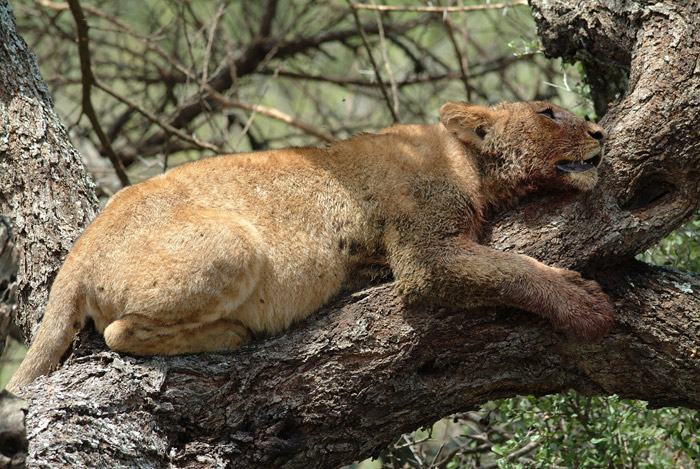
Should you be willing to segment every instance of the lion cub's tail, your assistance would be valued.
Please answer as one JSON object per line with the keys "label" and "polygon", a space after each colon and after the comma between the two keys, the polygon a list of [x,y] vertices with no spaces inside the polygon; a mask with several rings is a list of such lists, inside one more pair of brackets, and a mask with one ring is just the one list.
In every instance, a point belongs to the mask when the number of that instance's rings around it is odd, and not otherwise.
{"label": "lion cub's tail", "polygon": [[52,288],[48,304],[44,314],[43,319],[25,358],[6,386],[7,390],[16,393],[21,386],[26,386],[39,376],[44,375],[56,368],[64,354],[71,344],[73,337],[81,329],[85,316],[85,309],[81,301],[82,295],[80,281],[74,276],[59,273]]}

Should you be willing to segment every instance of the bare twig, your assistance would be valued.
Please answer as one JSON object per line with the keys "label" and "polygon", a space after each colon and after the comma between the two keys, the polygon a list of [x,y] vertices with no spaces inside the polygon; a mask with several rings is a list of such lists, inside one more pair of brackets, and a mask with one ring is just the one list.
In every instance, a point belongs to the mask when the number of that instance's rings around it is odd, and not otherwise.
{"label": "bare twig", "polygon": [[92,73],[90,62],[90,54],[88,40],[88,28],[87,21],[78,0],[69,0],[70,9],[76,23],[78,46],[80,57],[82,81],[82,111],[89,119],[104,151],[110,160],[113,166],[122,186],[129,186],[130,182],[123,165],[121,161],[112,148],[111,143],[102,129],[91,101],[91,88],[96,80]]}
{"label": "bare twig", "polygon": [[249,105],[244,103],[232,101],[224,96],[209,84],[204,82],[181,64],[172,58],[156,45],[149,40],[144,43],[152,50],[168,61],[175,68],[193,81],[197,82],[208,96],[224,107],[237,108],[253,112],[259,113],[286,123],[320,139],[329,142],[338,140],[331,135],[321,131],[319,131],[308,125],[300,122],[283,112],[276,109],[258,105]]}
{"label": "bare twig", "polygon": [[376,75],[377,82],[379,83],[382,94],[388,106],[394,122],[399,122],[399,118],[395,111],[387,91],[380,74],[379,68],[373,56],[367,35],[362,25],[354,0],[347,0],[350,6],[359,32],[361,36],[364,45],[367,51],[368,56]]}
{"label": "bare twig", "polygon": [[212,47],[215,35],[216,30],[219,24],[219,22],[223,14],[226,10],[226,6],[222,3],[220,4],[217,12],[212,20],[208,38],[207,45],[205,51],[204,62],[202,66],[202,82],[207,82],[208,78],[208,67],[212,52]]}
{"label": "bare twig", "polygon": [[[252,112],[251,112],[248,120],[244,126],[236,142],[232,147],[234,151],[238,151],[238,147],[241,141],[247,134],[250,128],[257,113],[254,106]],[[263,88],[259,94],[261,101],[266,93],[270,85],[278,76],[279,69],[285,64],[280,64],[280,66],[276,68],[275,72],[269,80],[265,84]],[[258,105],[261,104],[259,100]]]}
{"label": "bare twig", "polygon": [[459,66],[461,78],[465,88],[467,99],[470,102],[472,98],[472,88],[469,81],[468,74],[468,63],[466,54],[461,51],[454,34],[452,23],[449,17],[444,17],[444,23],[445,29],[455,52],[456,59]]}
{"label": "bare twig", "polygon": [[337,140],[334,136],[319,130],[317,130],[310,126],[296,120],[287,114],[279,110],[260,105],[250,105],[245,103],[232,101],[226,98],[217,92],[214,92],[209,95],[220,104],[225,107],[236,108],[258,113],[282,121],[307,133],[327,142],[333,142]]}
{"label": "bare twig", "polygon": [[444,450],[445,442],[442,442],[439,448],[431,462],[429,466],[431,468],[436,466],[436,462],[438,458],[441,455],[443,448]]}
{"label": "bare twig", "polygon": [[[298,79],[325,82],[341,86],[350,85],[368,87],[379,87],[378,83],[360,79],[355,79],[343,77],[335,77],[324,75],[312,75],[303,73],[280,70],[277,75],[284,78]],[[511,65],[519,61],[532,57],[535,54],[530,53],[517,57],[514,56],[499,58],[500,59],[472,65],[468,73],[469,79],[481,76],[491,72],[504,70]],[[399,88],[412,85],[429,83],[438,81],[459,79],[461,76],[461,72],[449,71],[444,73],[418,76],[395,82]],[[275,73],[275,70],[263,69],[259,73],[270,75]]]}
{"label": "bare twig", "polygon": [[[510,462],[533,451],[541,446],[541,442],[537,441],[531,441],[522,447],[506,455],[506,459]],[[479,469],[488,469],[492,468],[499,467],[499,461],[497,460],[480,466],[479,465]]]}
{"label": "bare twig", "polygon": [[392,72],[387,49],[383,25],[380,16],[379,11],[375,11],[379,36],[382,54],[389,79],[393,97],[393,102],[394,112],[397,116],[399,113],[399,105],[397,84]]}
{"label": "bare twig", "polygon": [[[317,130],[310,126],[296,120],[287,114],[274,108],[231,101],[222,95],[218,91],[198,77],[190,70],[164,51],[149,37],[139,34],[126,23],[95,8],[89,8],[90,13],[108,20],[123,29],[125,33],[142,41],[147,48],[157,54],[189,79],[198,83],[205,93],[224,107],[237,108],[261,114],[271,118],[279,120],[299,129],[324,141],[330,142],[338,140],[330,134]],[[165,131],[174,134],[197,147],[221,153],[221,149],[198,139],[191,137],[173,126],[158,119],[155,115],[144,109],[135,102],[116,92],[100,81],[94,84],[125,104],[131,109],[135,110],[160,127]],[[47,0],[39,0],[41,5],[59,11],[65,9],[68,5],[51,2]],[[271,18],[276,2],[270,1],[267,17]],[[265,30],[269,30],[271,20],[266,20],[263,25]]]}
{"label": "bare twig", "polygon": [[409,436],[405,434],[401,436],[407,443],[403,446],[408,448],[417,463],[418,463],[419,467],[423,467],[423,460],[418,453],[417,448],[417,442],[409,440]]}
{"label": "bare twig", "polygon": [[162,121],[156,116],[139,105],[135,102],[118,93],[108,86],[99,80],[94,79],[94,85],[128,106],[130,108],[138,112],[165,131],[176,135],[180,138],[202,149],[210,150],[216,153],[221,153],[220,148],[209,143],[190,136],[169,124]]}
{"label": "bare twig", "polygon": [[528,6],[527,0],[518,0],[510,3],[491,4],[467,6],[451,6],[447,7],[433,6],[399,6],[381,5],[363,4],[365,3],[354,4],[354,9],[358,9],[382,11],[395,12],[401,11],[406,12],[441,13],[446,12],[466,12],[503,9],[516,6]]}

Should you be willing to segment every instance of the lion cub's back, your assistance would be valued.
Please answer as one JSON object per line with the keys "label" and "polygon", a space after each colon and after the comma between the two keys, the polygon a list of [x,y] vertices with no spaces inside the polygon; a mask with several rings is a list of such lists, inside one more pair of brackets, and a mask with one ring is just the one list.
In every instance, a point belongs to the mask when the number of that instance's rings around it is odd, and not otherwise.
{"label": "lion cub's back", "polygon": [[[253,249],[262,262],[258,283],[247,301],[239,307],[242,321],[258,332],[279,330],[295,319],[319,307],[337,292],[346,279],[354,258],[362,254],[351,246],[365,245],[372,231],[363,208],[350,188],[340,182],[331,165],[325,164],[323,149],[293,149],[249,154],[219,156],[180,166],[163,175],[133,186],[118,193],[86,232],[81,242],[93,244],[92,278],[112,275],[115,293],[120,285],[138,289],[140,275],[130,276],[129,271],[141,272],[146,261],[140,257],[153,255],[153,248],[146,252],[140,247],[146,239],[152,246],[163,233],[172,238],[181,224],[197,219],[197,213],[207,214],[207,229],[220,231],[219,239],[226,239],[227,232],[244,225],[251,235],[246,249]],[[104,323],[113,320],[129,302],[129,297],[114,303],[115,294],[96,295],[100,300],[94,309],[105,314]],[[221,223],[208,223],[217,213],[221,213]],[[201,256],[195,256],[186,262],[200,262]],[[162,243],[172,243],[173,239],[163,239]],[[134,265],[132,270],[125,263]]]}

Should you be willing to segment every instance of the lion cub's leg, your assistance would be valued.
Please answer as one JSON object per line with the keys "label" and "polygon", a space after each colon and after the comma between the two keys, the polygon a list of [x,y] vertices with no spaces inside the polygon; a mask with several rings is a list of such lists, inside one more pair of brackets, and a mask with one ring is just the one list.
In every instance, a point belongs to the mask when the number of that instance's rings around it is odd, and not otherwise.
{"label": "lion cub's leg", "polygon": [[180,213],[172,222],[138,233],[133,244],[119,252],[120,262],[116,270],[111,262],[104,264],[106,281],[94,285],[90,292],[91,316],[111,349],[141,355],[163,354],[168,355],[236,349],[251,339],[250,324],[265,314],[264,302],[247,302],[251,295],[259,291],[261,278],[265,275],[266,262],[257,230],[236,214],[223,211],[192,210]]}
{"label": "lion cub's leg", "polygon": [[390,246],[389,258],[399,288],[409,300],[419,300],[423,297],[451,304],[460,304],[467,307],[503,305],[517,307],[550,319],[555,327],[565,333],[572,341],[584,343],[598,342],[610,329],[614,320],[612,306],[608,297],[595,282],[583,279],[577,272],[548,266],[530,257],[514,253],[499,251],[476,243],[467,237],[438,241],[428,245],[424,243],[407,243]]}
{"label": "lion cub's leg", "polygon": [[207,323],[190,323],[163,325],[147,317],[137,314],[130,314],[110,324],[104,331],[104,336],[108,346],[115,351],[130,353],[138,355],[174,355],[201,352],[209,352],[228,351],[236,349],[252,340],[252,335],[249,329],[238,321],[223,319]]}

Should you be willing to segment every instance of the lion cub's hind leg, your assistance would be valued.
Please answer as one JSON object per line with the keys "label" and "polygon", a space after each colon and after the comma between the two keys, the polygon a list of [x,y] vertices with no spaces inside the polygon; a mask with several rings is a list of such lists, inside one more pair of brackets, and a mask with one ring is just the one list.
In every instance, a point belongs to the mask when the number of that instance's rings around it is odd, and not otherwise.
{"label": "lion cub's hind leg", "polygon": [[186,323],[165,325],[139,314],[129,314],[110,324],[104,331],[105,340],[110,348],[119,352],[131,353],[137,355],[175,355],[191,353],[228,351],[236,349],[252,340],[252,335],[249,329],[238,321],[222,319],[206,323]]}
{"label": "lion cub's hind leg", "polygon": [[[112,350],[140,355],[173,355],[190,353],[234,350],[251,340],[250,317],[240,317],[240,310],[252,293],[258,289],[265,262],[255,228],[236,215],[228,212],[207,210],[194,210],[180,213],[172,222],[134,236],[135,243],[120,251],[121,263],[115,267],[111,264],[105,264],[112,280],[108,288],[94,288],[91,294],[95,296],[92,316],[98,329],[102,329],[107,344]],[[253,302],[252,314],[256,317],[264,313],[262,302]]]}

